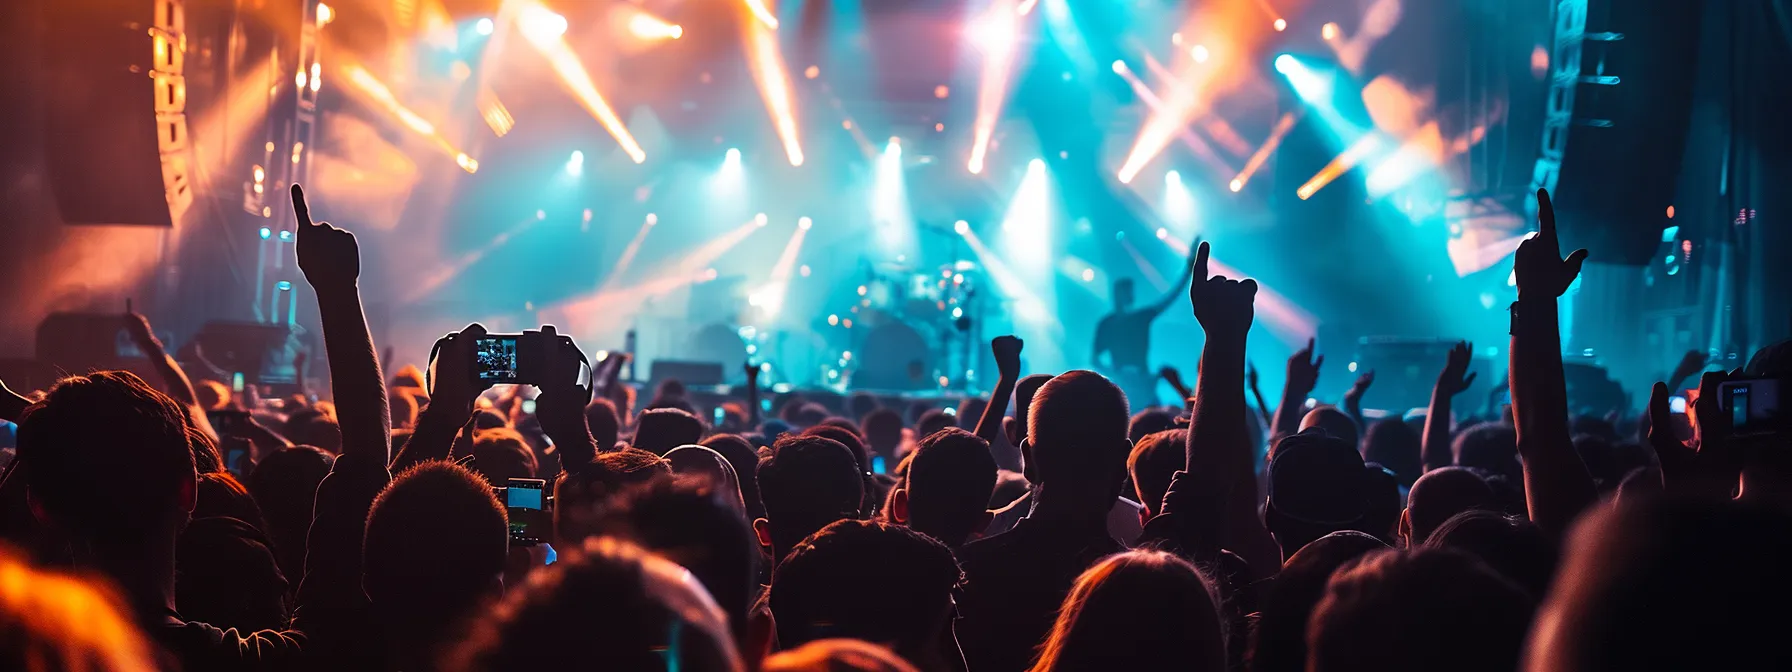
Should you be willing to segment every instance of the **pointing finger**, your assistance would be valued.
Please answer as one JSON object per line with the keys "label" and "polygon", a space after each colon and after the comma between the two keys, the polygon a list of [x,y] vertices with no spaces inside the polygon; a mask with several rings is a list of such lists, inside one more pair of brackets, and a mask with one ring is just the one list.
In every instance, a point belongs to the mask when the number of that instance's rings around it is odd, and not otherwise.
{"label": "pointing finger", "polygon": [[1556,223],[1551,199],[1546,189],[1540,188],[1537,193],[1538,205],[1539,234],[1553,243],[1556,239]]}
{"label": "pointing finger", "polygon": [[1208,264],[1209,266],[1210,246],[1208,242],[1202,242],[1198,245],[1193,270],[1196,281],[1201,281],[1205,280],[1209,277]]}
{"label": "pointing finger", "polygon": [[291,187],[291,195],[294,213],[301,231],[314,226],[310,215],[306,198],[302,187],[295,182]]}

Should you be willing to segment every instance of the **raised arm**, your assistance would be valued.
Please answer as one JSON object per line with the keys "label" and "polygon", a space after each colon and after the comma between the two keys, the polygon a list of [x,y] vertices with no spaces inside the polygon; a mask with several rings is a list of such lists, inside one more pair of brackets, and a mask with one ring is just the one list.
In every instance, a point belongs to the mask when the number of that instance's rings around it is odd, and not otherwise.
{"label": "raised arm", "polygon": [[577,381],[584,356],[570,340],[561,340],[552,324],[541,327],[541,335],[547,344],[546,379],[538,382],[537,417],[545,434],[553,441],[561,457],[562,470],[575,471],[590,463],[597,455],[597,444],[590,431],[585,410],[593,398],[593,387],[579,385]]}
{"label": "raised arm", "polygon": [[991,346],[999,375],[997,384],[989,399],[975,428],[975,434],[989,443],[994,460],[1000,469],[1019,471],[1023,467],[1020,451],[1007,441],[1002,425],[1002,421],[1019,378],[1020,368],[1020,354],[1024,345],[1022,340],[1011,335],[1003,335],[992,340]]}
{"label": "raised arm", "polygon": [[137,312],[129,312],[124,315],[124,326],[135,344],[149,360],[161,379],[169,396],[188,409],[198,427],[212,437],[214,441],[218,438],[215,430],[211,425],[204,409],[199,406],[196,394],[187,375],[177,362],[166,351],[163,345],[155,335],[147,318]]}
{"label": "raised arm", "polygon": [[747,416],[745,422],[747,431],[756,431],[760,425],[762,413],[760,405],[758,379],[761,370],[758,364],[748,361],[743,367],[746,378],[745,400]]}
{"label": "raised arm", "polygon": [[1247,361],[1247,385],[1256,403],[1266,429],[1273,427],[1274,415],[1267,403],[1260,387],[1257,369]]}
{"label": "raised arm", "polygon": [[1367,370],[1358,376],[1351,389],[1342,396],[1342,410],[1348,414],[1358,427],[1365,427],[1361,409],[1361,400],[1365,393],[1373,385],[1375,375],[1373,370]]}
{"label": "raised arm", "polygon": [[1194,396],[1194,391],[1188,387],[1182,378],[1179,371],[1174,367],[1165,365],[1158,370],[1159,376],[1177,392],[1178,396],[1182,399],[1185,406],[1191,403]]}
{"label": "raised arm", "polygon": [[1315,340],[1310,338],[1306,347],[1292,354],[1287,363],[1287,372],[1282,398],[1276,410],[1271,429],[1271,446],[1278,438],[1296,433],[1306,408],[1305,401],[1316,387],[1318,375],[1324,360],[1323,354],[1314,358]]}
{"label": "raised arm", "polygon": [[28,399],[16,393],[6,386],[4,381],[0,381],[0,421],[17,422],[24,411],[31,403]]}
{"label": "raised arm", "polygon": [[371,455],[383,466],[388,461],[390,420],[384,380],[363,311],[357,284],[360,267],[358,244],[353,234],[327,223],[312,223],[303,189],[295,183],[291,191],[297,226],[297,263],[318,297],[320,317],[331,376],[332,393],[343,440],[343,455]]}
{"label": "raised arm", "polygon": [[1472,345],[1464,341],[1458,343],[1450,352],[1445,366],[1436,379],[1428,408],[1422,441],[1422,466],[1426,471],[1452,465],[1454,461],[1451,445],[1452,407],[1452,397],[1466,390],[1478,374],[1468,372],[1472,354]]}
{"label": "raised arm", "polygon": [[[435,355],[430,364],[430,402],[419,415],[413,434],[391,461],[394,472],[428,460],[446,460],[451,454],[456,436],[470,420],[475,399],[486,388],[475,383],[472,367],[474,342],[488,333],[482,325],[475,323],[458,332],[449,334],[438,340],[433,348]],[[562,453],[560,457],[563,466],[575,457]]]}
{"label": "raised arm", "polygon": [[1527,503],[1531,519],[1548,534],[1563,535],[1576,515],[1597,498],[1595,485],[1571,443],[1557,307],[1557,300],[1576,278],[1588,253],[1583,249],[1561,258],[1553,210],[1546,190],[1538,190],[1539,231],[1521,243],[1514,260],[1518,299],[1511,307],[1511,352],[1509,372],[1519,452],[1523,463]]}

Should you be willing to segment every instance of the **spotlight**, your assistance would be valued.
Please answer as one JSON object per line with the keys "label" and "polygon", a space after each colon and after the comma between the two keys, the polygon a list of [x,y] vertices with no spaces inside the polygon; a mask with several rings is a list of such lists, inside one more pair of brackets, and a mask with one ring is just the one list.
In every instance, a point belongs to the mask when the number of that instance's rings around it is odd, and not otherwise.
{"label": "spotlight", "polygon": [[1128,69],[1124,61],[1118,59],[1113,62],[1111,67],[1114,73],[1119,74],[1124,74]]}
{"label": "spotlight", "polygon": [[1203,45],[1196,45],[1191,50],[1191,57],[1198,63],[1205,63],[1210,57],[1210,53],[1207,47]]}
{"label": "spotlight", "polygon": [[1329,41],[1336,39],[1339,34],[1339,25],[1333,22],[1328,22],[1322,26],[1322,39]]}
{"label": "spotlight", "polygon": [[567,32],[568,23],[565,17],[538,5],[532,5],[524,9],[518,19],[518,28],[528,40],[536,45],[543,46],[550,44]]}
{"label": "spotlight", "polygon": [[1229,187],[1232,192],[1240,192],[1244,186],[1241,180],[1235,179],[1230,182]]}
{"label": "spotlight", "polygon": [[1287,54],[1283,54],[1276,57],[1274,61],[1274,67],[1278,72],[1286,75],[1291,73],[1298,68],[1298,63],[1295,58]]}
{"label": "spotlight", "polygon": [[1092,282],[1095,275],[1094,269],[1084,269],[1081,275],[1083,281],[1088,282]]}
{"label": "spotlight", "polygon": [[811,218],[805,216],[799,218],[798,223],[799,228],[803,230],[809,230],[812,226],[812,222]]}
{"label": "spotlight", "polygon": [[757,213],[754,218],[755,224],[759,227],[765,227],[768,223],[768,219],[766,213]]}
{"label": "spotlight", "polygon": [[962,235],[969,233],[969,224],[964,220],[957,220],[954,224],[954,230],[957,234]]}
{"label": "spotlight", "polygon": [[1160,240],[1165,240],[1168,236],[1168,232],[1165,228],[1159,227],[1155,233],[1156,237]]}
{"label": "spotlight", "polygon": [[968,36],[973,45],[987,53],[1005,52],[1014,46],[1016,38],[1016,27],[1012,18],[1001,12],[992,12],[971,24],[968,32]]}
{"label": "spotlight", "polygon": [[741,154],[739,150],[735,148],[729,148],[725,154],[725,163],[733,165],[738,165],[741,161]]}
{"label": "spotlight", "polygon": [[479,35],[488,36],[494,32],[495,26],[493,20],[489,18],[481,18],[475,24],[475,30]]}
{"label": "spotlight", "polygon": [[583,152],[579,150],[574,150],[565,165],[565,171],[569,174],[575,176],[582,174],[582,170],[585,158]]}
{"label": "spotlight", "polygon": [[645,224],[648,226],[652,226],[657,224],[658,219],[656,213],[647,213],[645,220]]}
{"label": "spotlight", "polygon": [[1167,187],[1181,187],[1181,179],[1178,171],[1171,170],[1165,173],[1165,182]]}
{"label": "spotlight", "polygon": [[1287,27],[1287,22],[1283,19],[1278,18],[1274,21],[1273,26],[1276,31],[1279,32],[1285,31]]}
{"label": "spotlight", "polygon": [[637,12],[630,18],[628,26],[631,33],[637,37],[646,40],[680,39],[683,31],[681,27],[667,22],[645,12]]}
{"label": "spotlight", "polygon": [[319,3],[316,12],[316,24],[321,27],[331,22],[334,18],[334,10],[327,4]]}

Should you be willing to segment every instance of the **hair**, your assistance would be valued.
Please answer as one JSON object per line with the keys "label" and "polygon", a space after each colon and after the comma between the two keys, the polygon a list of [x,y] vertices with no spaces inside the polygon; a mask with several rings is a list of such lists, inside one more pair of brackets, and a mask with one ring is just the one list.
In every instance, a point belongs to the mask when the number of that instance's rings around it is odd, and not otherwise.
{"label": "hair", "polygon": [[784,418],[794,427],[806,428],[822,424],[831,416],[827,407],[817,402],[809,401],[794,405],[788,417]]}
{"label": "hair", "polygon": [[1043,385],[1033,399],[1028,419],[1032,458],[1037,464],[1038,482],[1054,489],[1087,490],[1089,495],[1102,494],[1101,500],[1108,505],[1119,493],[1131,447],[1126,438],[1130,420],[1126,397],[1118,387],[1097,373],[1084,370],[1073,370],[1054,377]]}
{"label": "hair", "polygon": [[768,598],[781,646],[790,647],[821,639],[844,638],[893,643],[893,649],[914,661],[917,653],[937,644],[940,629],[951,627],[953,592],[964,578],[951,551],[937,540],[902,527],[876,521],[844,520],[831,523],[792,548],[774,571]]}
{"label": "hair", "polygon": [[1309,542],[1332,532],[1351,529],[1374,533],[1365,529],[1367,480],[1365,466],[1354,446],[1320,429],[1310,428],[1280,440],[1273,451],[1268,470],[1265,516],[1266,525],[1287,558]]}
{"label": "hair", "polygon": [[196,498],[192,518],[219,517],[229,517],[237,519],[259,530],[265,530],[265,520],[259,507],[244,485],[228,472],[201,473],[196,483]]}
{"label": "hair", "polygon": [[1469,469],[1458,467],[1444,467],[1428,471],[1415,482],[1408,494],[1406,515],[1410,545],[1416,546],[1424,543],[1438,527],[1455,515],[1469,510],[1497,508],[1494,492],[1479,475]]}
{"label": "hair", "polygon": [[757,479],[774,550],[774,561],[804,538],[837,520],[859,517],[864,491],[863,479],[849,450],[837,441],[819,436],[784,436],[775,443],[769,456],[762,458],[757,469]]}
{"label": "hair", "polygon": [[955,548],[965,543],[984,521],[986,507],[996,479],[997,469],[987,441],[961,429],[950,428],[924,438],[914,452],[907,474],[909,527]]}
{"label": "hair", "polygon": [[1366,463],[1364,473],[1364,502],[1363,531],[1392,543],[1397,542],[1399,525],[1403,509],[1398,478],[1393,472],[1376,463]]}
{"label": "hair", "polygon": [[668,670],[668,658],[678,661],[677,668],[697,672],[737,672],[744,668],[727,629],[727,619],[689,570],[629,543],[606,537],[588,539],[562,556],[558,562],[533,571],[522,585],[507,594],[491,616],[476,620],[468,634],[442,656],[440,665],[451,672],[572,669],[591,666],[599,655],[602,668],[622,670]]}
{"label": "hair", "polygon": [[40,402],[27,409],[17,428],[18,460],[28,467],[23,473],[29,493],[53,523],[79,539],[137,538],[177,523],[185,517],[183,496],[196,492],[196,473],[191,441],[179,405],[134,374],[121,371],[109,371],[61,379]]}
{"label": "hair", "polygon": [[1361,454],[1365,461],[1379,464],[1393,473],[1401,486],[1411,487],[1424,471],[1421,456],[1421,437],[1399,417],[1387,417],[1370,424],[1361,442]]}
{"label": "hair", "polygon": [[634,448],[661,455],[678,446],[697,443],[703,437],[704,425],[695,415],[682,409],[670,408],[655,408],[643,412],[639,417],[633,444]]}
{"label": "hair", "polygon": [[1792,650],[1785,645],[1785,606],[1792,601],[1792,575],[1785,570],[1786,558],[1792,557],[1792,516],[1778,506],[1723,499],[1687,499],[1655,497],[1600,508],[1581,518],[1565,542],[1565,556],[1558,578],[1540,610],[1531,641],[1529,668],[1539,670],[1675,670],[1792,669]]}
{"label": "hair", "polygon": [[1456,465],[1480,470],[1489,474],[1505,476],[1512,480],[1522,481],[1522,469],[1518,461],[1517,436],[1514,427],[1510,424],[1489,422],[1475,425],[1460,431],[1453,441],[1452,448]]}
{"label": "hair", "polygon": [[329,453],[312,446],[293,446],[265,455],[249,475],[247,489],[264,515],[268,536],[271,540],[280,569],[288,577],[302,577],[308,532],[312,521],[317,487],[333,467],[334,459]]}
{"label": "hair", "polygon": [[944,429],[957,426],[954,415],[947,413],[944,409],[934,408],[926,411],[918,418],[916,425],[916,432],[917,436],[925,437]]}
{"label": "hair", "polygon": [[728,502],[736,511],[744,511],[744,504],[741,498],[737,475],[728,461],[717,452],[701,445],[686,445],[674,449],[665,455],[668,466],[679,479],[703,484],[703,489]]}
{"label": "hair", "polygon": [[1333,574],[1308,626],[1308,671],[1356,670],[1413,671],[1446,670],[1508,672],[1517,667],[1532,617],[1533,600],[1520,588],[1465,553],[1439,549],[1389,550],[1369,554]]}
{"label": "hair", "polygon": [[563,543],[575,543],[596,533],[593,526],[603,512],[603,505],[608,498],[630,486],[646,483],[656,478],[672,476],[670,465],[658,455],[632,448],[596,454],[592,461],[575,470],[566,471],[556,480],[554,494],[553,527],[556,539]]}
{"label": "hair", "polygon": [[758,588],[757,582],[761,553],[750,527],[739,511],[720,500],[713,491],[662,477],[640,486],[625,489],[606,504],[598,526],[604,535],[627,540],[652,551],[692,571],[728,617],[736,635],[745,631],[746,619]]}
{"label": "hair", "polygon": [[1358,446],[1360,430],[1355,420],[1348,414],[1334,406],[1322,405],[1307,412],[1299,425],[1300,430],[1316,427],[1336,438],[1341,439],[1355,450]]}
{"label": "hair", "polygon": [[412,467],[395,478],[374,500],[367,518],[363,551],[363,586],[379,612],[400,617],[399,631],[412,627],[411,635],[434,636],[474,604],[504,571],[509,539],[507,512],[483,477],[454,463],[431,461]]}
{"label": "hair", "polygon": [[151,672],[159,668],[152,649],[122,601],[103,583],[33,568],[14,552],[0,547],[0,668],[36,672]]}
{"label": "hair", "polygon": [[747,516],[749,520],[764,517],[764,507],[760,499],[757,478],[758,454],[751,442],[740,436],[732,434],[718,434],[707,438],[700,444],[715,451],[728,461],[734,470]]}
{"label": "hair", "polygon": [[265,629],[284,629],[289,624],[285,599],[289,584],[279,567],[266,536],[250,523],[232,516],[196,517],[181,531],[176,547],[175,601],[181,619],[207,623],[220,628],[235,628],[244,633]]}
{"label": "hair", "polygon": [[474,436],[472,451],[475,469],[492,487],[504,487],[511,478],[536,478],[538,471],[537,459],[533,450],[518,431],[508,428],[496,428],[477,432]]}
{"label": "hair", "polygon": [[836,424],[824,422],[814,425],[800,433],[805,436],[817,436],[827,438],[838,442],[847,448],[852,454],[860,472],[869,472],[869,459],[866,447],[861,436],[853,429]]}
{"label": "hair", "polygon": [[613,402],[607,398],[599,397],[593,399],[585,408],[586,420],[600,453],[614,449],[618,440],[621,424],[617,410]]}
{"label": "hair", "polygon": [[1174,429],[1176,415],[1160,407],[1151,407],[1140,411],[1133,415],[1129,422],[1128,438],[1136,444],[1149,435]]}
{"label": "hair", "polygon": [[875,396],[866,392],[855,392],[847,397],[847,411],[854,417],[863,417],[879,408],[879,404]]}
{"label": "hair", "polygon": [[302,409],[291,414],[283,426],[281,434],[296,444],[316,446],[332,454],[340,454],[342,447],[342,436],[336,421],[317,407]]}
{"label": "hair", "polygon": [[849,639],[826,639],[815,641],[771,655],[764,660],[761,669],[765,672],[918,672],[917,668],[886,648],[867,642]]}
{"label": "hair", "polygon": [[1226,669],[1225,635],[1213,582],[1193,565],[1169,553],[1150,550],[1133,550],[1109,556],[1083,572],[1073,584],[1033,667],[1032,672],[1101,669],[1132,670],[1203,670],[1220,672]]}
{"label": "hair", "polygon": [[1250,636],[1250,669],[1254,672],[1305,672],[1307,657],[1306,631],[1311,614],[1325,593],[1328,580],[1337,569],[1367,553],[1387,549],[1388,545],[1378,538],[1359,531],[1341,531],[1326,535],[1306,545],[1289,557],[1262,599],[1259,618]]}
{"label": "hair", "polygon": [[888,457],[894,457],[903,440],[904,423],[900,414],[894,410],[886,408],[879,408],[862,415],[859,425],[866,440],[868,451]]}
{"label": "hair", "polygon": [[1469,510],[1453,516],[1438,527],[1425,541],[1425,547],[1453,548],[1475,556],[1491,568],[1523,588],[1536,600],[1546,594],[1556,568],[1557,551],[1553,541],[1534,523],[1522,518],[1485,510]]}
{"label": "hair", "polygon": [[1149,515],[1155,515],[1159,510],[1175,473],[1183,469],[1186,462],[1186,446],[1188,439],[1188,431],[1184,429],[1173,429],[1149,434],[1137,440],[1128,458],[1127,469],[1140,503]]}
{"label": "hair", "polygon": [[413,427],[420,411],[419,405],[414,397],[406,390],[410,388],[395,387],[388,390],[388,398],[391,426],[395,428],[408,428]]}

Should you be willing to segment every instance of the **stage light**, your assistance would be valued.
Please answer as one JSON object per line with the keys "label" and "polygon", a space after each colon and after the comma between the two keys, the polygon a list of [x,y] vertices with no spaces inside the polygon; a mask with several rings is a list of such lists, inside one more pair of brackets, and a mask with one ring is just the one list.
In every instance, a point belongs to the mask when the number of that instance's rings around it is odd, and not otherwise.
{"label": "stage light", "polygon": [[[775,19],[767,27],[751,23],[744,26],[748,34],[745,43],[750,71],[792,166],[801,166],[804,162],[804,155],[799,140],[793,93],[775,29]],[[756,4],[757,0],[749,0],[749,4]]]}
{"label": "stage light", "polygon": [[1348,363],[1347,368],[1348,371],[1353,373],[1358,370],[1358,363],[1354,361]]}
{"label": "stage light", "polygon": [[744,0],[746,6],[751,14],[762,24],[768,29],[775,30],[779,28],[779,22],[775,15],[769,10],[762,0]]}
{"label": "stage light", "polygon": [[1210,57],[1210,53],[1207,47],[1203,45],[1195,45],[1191,50],[1191,56],[1196,63],[1206,63]]}
{"label": "stage light", "polygon": [[966,235],[969,231],[969,224],[964,220],[957,220],[954,224],[954,231],[960,235]]}
{"label": "stage light", "polygon": [[973,174],[980,174],[984,167],[988,146],[1005,100],[1014,60],[1017,25],[1014,0],[995,0],[983,16],[972,25],[969,34],[973,44],[983,50],[983,56],[977,110],[973,130],[973,144],[966,168]]}
{"label": "stage light", "polygon": [[803,230],[809,230],[812,226],[812,222],[811,218],[805,216],[799,218],[798,223],[799,228]]}
{"label": "stage light", "polygon": [[1179,231],[1185,234],[1192,232],[1195,218],[1195,204],[1193,196],[1184,185],[1177,171],[1172,170],[1166,173],[1165,180],[1166,185],[1163,198],[1163,212],[1165,219],[1177,226]]}
{"label": "stage light", "polygon": [[1233,192],[1240,192],[1244,187],[1267,160],[1293,126],[1295,121],[1295,113],[1289,112],[1282,115],[1266,140],[1251,156],[1243,169],[1230,183],[1230,187]]}
{"label": "stage light", "polygon": [[1277,71],[1285,75],[1290,74],[1298,67],[1298,63],[1293,56],[1287,54],[1283,54],[1276,57],[1274,61],[1274,66]]}
{"label": "stage light", "polygon": [[478,162],[464,153],[459,153],[456,157],[457,165],[470,174],[477,172],[478,166]]}
{"label": "stage light", "polygon": [[495,24],[491,18],[479,18],[475,24],[475,30],[477,34],[484,36],[488,36],[493,34],[495,28]]}
{"label": "stage light", "polygon": [[329,24],[334,18],[334,13],[333,9],[330,5],[323,3],[319,3],[316,12],[316,22],[319,27]]}
{"label": "stage light", "polygon": [[681,26],[669,23],[644,11],[636,11],[629,21],[629,29],[636,37],[647,40],[679,39],[682,35],[683,31]]}
{"label": "stage light", "polygon": [[1287,26],[1287,22],[1284,19],[1278,18],[1273,21],[1274,30],[1281,32],[1286,30]]}
{"label": "stage light", "polygon": [[538,221],[545,220],[546,216],[547,216],[545,210],[537,210],[535,214]]}
{"label": "stage light", "polygon": [[1336,39],[1339,34],[1339,27],[1337,23],[1329,22],[1322,26],[1322,39],[1329,41]]}
{"label": "stage light", "polygon": [[1034,270],[1050,265],[1052,245],[1051,205],[1048,177],[1043,160],[1035,159],[1029,163],[1026,173],[1011,199],[1002,223],[1005,246],[1010,258],[1021,268]]}
{"label": "stage light", "polygon": [[768,225],[769,219],[765,213],[757,213],[754,218],[755,225],[759,227],[764,227]]}
{"label": "stage light", "polygon": [[1160,240],[1166,240],[1169,234],[1166,228],[1160,227],[1155,230],[1156,237]]}
{"label": "stage light", "polygon": [[818,65],[811,65],[804,69],[804,75],[806,79],[810,79],[812,80],[818,78],[820,73]]}
{"label": "stage light", "polygon": [[1239,192],[1243,189],[1244,183],[1239,179],[1234,179],[1229,183],[1229,187],[1232,192]]}
{"label": "stage light", "polygon": [[518,28],[529,41],[539,47],[550,45],[565,34],[569,26],[566,18],[536,3],[523,8],[518,18]]}
{"label": "stage light", "polygon": [[514,128],[515,120],[499,99],[486,87],[480,91],[476,97],[476,106],[480,111],[482,118],[497,137],[502,137]]}
{"label": "stage light", "polygon": [[583,152],[579,150],[574,150],[571,154],[565,166],[565,171],[569,174],[575,176],[581,175],[585,158]]}
{"label": "stage light", "polygon": [[894,256],[915,251],[914,222],[909,208],[901,143],[897,137],[891,137],[874,166],[873,185],[871,200],[872,223],[882,252]]}
{"label": "stage light", "polygon": [[933,93],[936,99],[945,99],[949,97],[950,91],[949,86],[942,84],[936,86]]}
{"label": "stage light", "polygon": [[1182,184],[1179,172],[1175,170],[1166,171],[1165,178],[1166,187],[1181,187]]}
{"label": "stage light", "polygon": [[1084,269],[1081,274],[1082,280],[1086,282],[1093,282],[1095,275],[1094,269]]}
{"label": "stage light", "polygon": [[261,227],[259,230],[259,234],[261,239],[266,240],[272,236],[271,231],[269,227]]}
{"label": "stage light", "polygon": [[1306,200],[1338,177],[1352,169],[1366,157],[1382,148],[1377,135],[1365,135],[1336,157],[1307,182],[1297,189],[1299,199]]}
{"label": "stage light", "polygon": [[1127,72],[1128,68],[1123,60],[1118,59],[1112,62],[1111,68],[1115,74],[1123,74]]}

